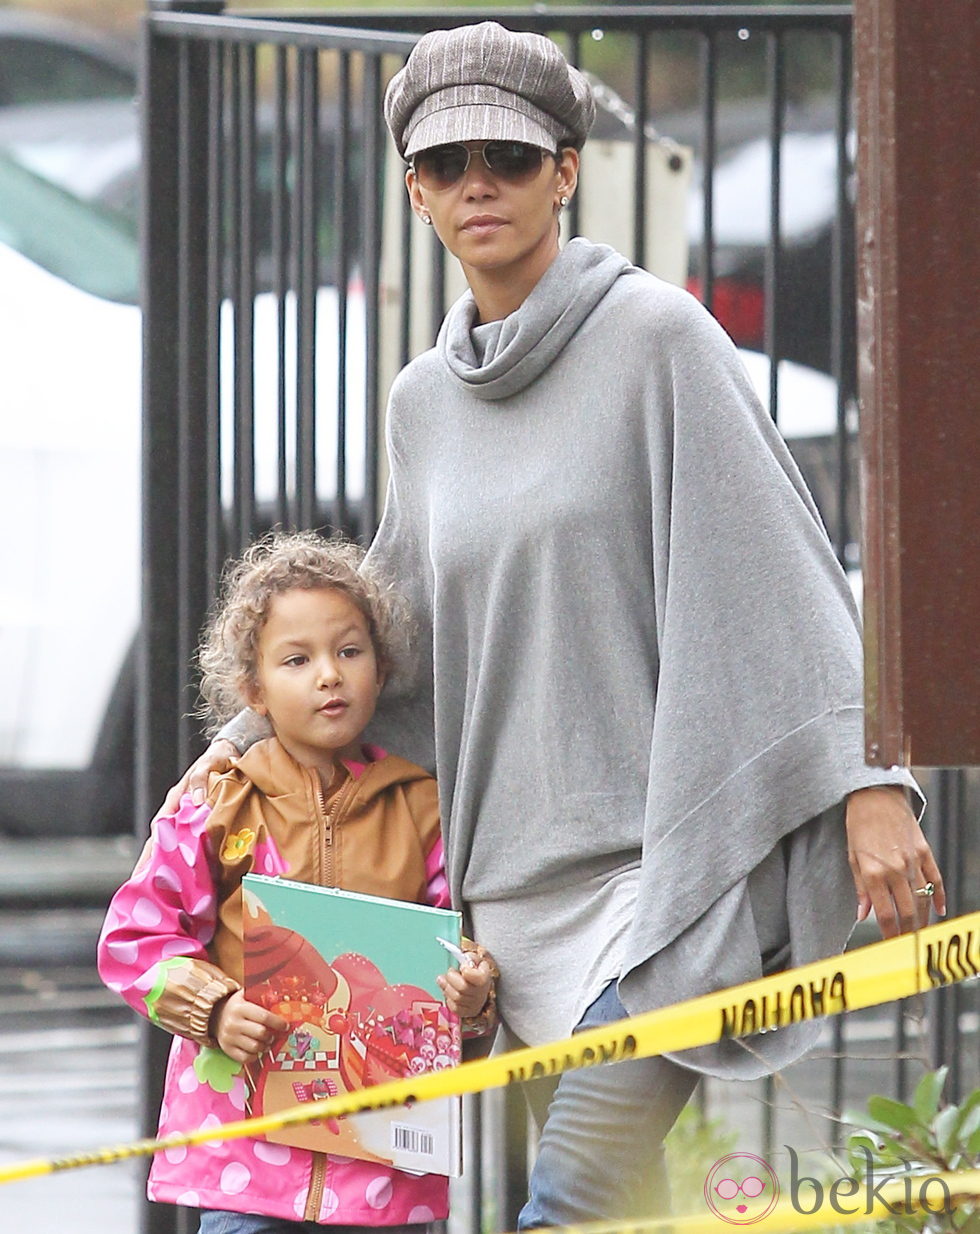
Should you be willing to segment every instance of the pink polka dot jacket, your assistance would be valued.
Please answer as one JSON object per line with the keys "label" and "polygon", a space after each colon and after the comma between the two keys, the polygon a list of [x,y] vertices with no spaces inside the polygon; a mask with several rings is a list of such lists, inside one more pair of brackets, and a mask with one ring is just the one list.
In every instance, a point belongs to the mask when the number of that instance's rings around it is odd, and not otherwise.
{"label": "pink polka dot jacket", "polygon": [[[134,872],[111,901],[99,943],[99,969],[104,981],[142,1015],[174,1034],[159,1121],[160,1135],[244,1118],[246,1092],[242,1066],[223,1054],[209,1034],[210,1014],[217,1002],[242,985],[241,878],[252,872],[448,907],[435,782],[423,769],[374,747],[365,747],[365,763],[346,762],[326,787],[316,772],[300,767],[273,738],[254,745],[228,774],[213,779],[206,803],[196,807],[186,795],[176,815],[158,817]],[[392,1168],[252,1139],[169,1150],[155,1156],[147,1188],[151,1200],[324,1224],[378,1226],[425,1222],[447,1216],[448,1180],[438,1175],[413,1176]]]}

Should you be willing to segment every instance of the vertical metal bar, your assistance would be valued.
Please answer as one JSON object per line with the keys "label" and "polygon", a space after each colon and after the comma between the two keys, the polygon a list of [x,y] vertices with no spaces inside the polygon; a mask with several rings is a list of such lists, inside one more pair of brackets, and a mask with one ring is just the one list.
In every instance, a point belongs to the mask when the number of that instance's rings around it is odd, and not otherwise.
{"label": "vertical metal bar", "polygon": [[769,407],[772,418],[778,422],[778,375],[780,355],[779,314],[781,239],[780,203],[781,199],[781,145],[785,106],[785,61],[782,35],[777,30],[767,33],[767,69],[770,106],[769,119],[770,143],[770,236],[765,265],[765,349],[770,359],[769,386]]}
{"label": "vertical metal bar", "polygon": [[[928,1051],[931,1067],[937,1068],[947,1061],[945,1050],[949,1029],[949,1001],[944,995],[948,992],[941,988],[928,995],[929,1016],[928,1021]],[[937,835],[934,839],[934,853],[941,869],[948,868],[948,855],[945,842],[949,829],[951,808],[950,773],[945,769],[936,772],[935,815],[938,821]]]}
{"label": "vertical metal bar", "polygon": [[298,53],[298,143],[296,157],[296,191],[294,220],[297,308],[297,519],[299,527],[312,528],[318,524],[315,414],[316,400],[316,298],[319,263],[317,223],[316,167],[318,147],[318,59],[315,50],[301,48]]}
{"label": "vertical metal bar", "polygon": [[226,110],[227,140],[225,144],[226,163],[224,171],[226,195],[225,209],[228,223],[224,256],[226,307],[223,316],[223,346],[231,348],[231,414],[228,430],[231,434],[231,482],[232,506],[228,519],[229,530],[228,545],[230,551],[237,553],[247,541],[248,535],[242,514],[239,451],[239,432],[240,410],[243,394],[241,387],[242,375],[240,358],[241,306],[239,271],[241,266],[240,197],[241,190],[240,149],[241,114],[240,63],[241,48],[235,44],[228,44],[225,59],[227,101]]}
{"label": "vertical metal bar", "polygon": [[846,1049],[844,1023],[846,1017],[839,1015],[833,1019],[833,1033],[832,1054],[833,1060],[831,1080],[831,1114],[834,1120],[834,1145],[840,1145],[840,1121],[845,1102],[845,1053]]}
{"label": "vertical metal bar", "polygon": [[412,318],[412,283],[414,267],[414,237],[413,214],[409,198],[401,183],[386,186],[386,191],[398,193],[400,201],[400,230],[401,250],[400,283],[402,290],[402,299],[399,326],[399,358],[401,366],[406,365],[411,358]]}
{"label": "vertical metal bar", "polygon": [[178,669],[182,699],[180,714],[180,762],[191,762],[201,751],[200,725],[192,718],[196,696],[193,679],[193,662],[199,633],[209,600],[207,560],[208,491],[207,447],[208,407],[207,284],[208,280],[207,201],[207,170],[208,48],[183,39],[179,45],[180,81],[178,99],[178,190],[177,199],[179,244],[178,407],[179,456],[178,475],[180,494],[176,515],[179,529],[178,561],[179,587],[176,606],[178,615]]}
{"label": "vertical metal bar", "polygon": [[483,1224],[485,1168],[486,1164],[483,1151],[484,1103],[484,1094],[474,1094],[470,1099],[471,1113],[471,1132],[470,1159],[472,1166],[470,1221],[470,1234],[481,1234]]}
{"label": "vertical metal bar", "polygon": [[528,1122],[528,1108],[524,1094],[513,1085],[502,1090],[502,1128],[504,1135],[498,1166],[503,1172],[503,1198],[502,1229],[513,1230],[517,1229],[518,1217],[526,1199],[528,1188],[527,1138]]}
{"label": "vertical metal bar", "polygon": [[446,250],[433,233],[430,237],[431,276],[432,284],[430,323],[430,332],[434,343],[446,312],[445,278],[446,274]]}
{"label": "vertical metal bar", "polygon": [[[577,192],[572,199],[569,214],[570,229],[572,236],[580,235],[581,219],[581,195]],[[568,57],[570,64],[579,69],[581,65],[581,35],[577,30],[568,37]]]}
{"label": "vertical metal bar", "polygon": [[381,54],[371,54],[366,57],[364,76],[364,128],[363,143],[365,163],[363,184],[364,192],[364,237],[365,363],[365,458],[364,497],[361,515],[361,534],[367,542],[373,537],[380,519],[380,508],[378,475],[379,453],[378,431],[380,420],[378,368],[379,341],[381,226],[380,204],[382,187],[381,160]]}
{"label": "vertical metal bar", "polygon": [[771,1160],[775,1143],[776,1121],[775,1096],[776,1092],[774,1079],[771,1074],[764,1077],[762,1111],[763,1122],[762,1133],[763,1155],[767,1160]]}
{"label": "vertical metal bar", "polygon": [[337,310],[336,449],[335,491],[332,520],[335,529],[347,529],[349,520],[347,493],[347,425],[348,377],[347,366],[348,324],[348,303],[350,276],[349,250],[350,246],[350,204],[352,172],[350,155],[351,135],[350,92],[351,88],[350,53],[342,50],[339,54],[338,79],[338,110],[334,167],[334,225]]}
{"label": "vertical metal bar", "polygon": [[847,184],[849,173],[847,142],[850,120],[849,86],[851,71],[850,46],[847,36],[840,34],[834,40],[835,81],[837,102],[835,120],[836,152],[836,196],[834,222],[832,234],[831,303],[830,321],[831,335],[831,372],[837,383],[837,503],[835,525],[835,548],[841,565],[847,565],[847,547],[851,540],[848,510],[850,482],[851,449],[847,419],[847,410],[852,391],[844,373],[844,338],[845,240],[844,233],[848,218]]}
{"label": "vertical metal bar", "polygon": [[239,124],[236,139],[240,147],[238,200],[239,238],[238,250],[236,331],[235,348],[238,393],[235,429],[236,493],[239,510],[239,549],[243,549],[256,533],[254,336],[255,316],[255,268],[256,102],[255,45],[237,47],[237,72],[235,88],[238,99],[237,113]]}
{"label": "vertical metal bar", "polygon": [[205,452],[207,463],[207,571],[209,592],[214,593],[226,552],[227,540],[223,507],[221,453],[221,401],[223,396],[221,366],[222,331],[221,326],[225,287],[224,272],[225,247],[224,182],[225,136],[224,130],[225,54],[223,45],[215,42],[209,49],[208,169],[207,242],[207,319],[205,325],[207,356],[207,434]]}
{"label": "vertical metal bar", "polygon": [[177,98],[179,65],[176,43],[155,36],[149,23],[143,47],[142,121],[144,153],[141,176],[141,296],[143,315],[142,535],[144,561],[137,734],[140,765],[137,781],[137,827],[145,839],[145,823],[179,770],[173,730],[178,709],[176,625],[170,613],[177,580],[174,511],[180,496],[177,485],[178,443],[174,411],[178,395],[177,356],[178,352],[179,286],[175,276],[179,245],[177,216],[171,207],[177,195],[177,127],[172,122],[173,100]]}
{"label": "vertical metal bar", "polygon": [[[172,207],[177,195],[177,127],[173,120],[173,105],[179,90],[179,58],[175,42],[155,35],[151,13],[145,20],[140,65],[142,109],[141,220],[140,232],[143,378],[141,489],[142,554],[141,623],[137,646],[135,833],[139,844],[146,838],[148,820],[179,772],[177,721],[179,705],[177,624],[171,616],[178,581],[174,512],[179,496],[177,476],[178,442],[176,418],[179,288],[175,275],[179,243],[177,216]],[[141,1025],[139,1052],[140,1077],[139,1126],[144,1137],[155,1133],[166,1062],[166,1041],[150,1024]],[[161,1206],[140,1202],[140,1234],[171,1234],[174,1220]]]}
{"label": "vertical metal bar", "polygon": [[647,148],[646,133],[648,105],[648,45],[645,30],[640,29],[636,32],[635,73],[634,89],[635,95],[635,125],[633,135],[634,157],[633,204],[633,262],[638,266],[644,266],[646,258],[645,234],[646,230],[646,217]]}
{"label": "vertical metal bar", "polygon": [[906,1000],[898,1000],[895,1004],[894,1027],[894,1096],[901,1101],[905,1101],[908,1091],[908,1061],[906,1057],[908,1046],[906,1019]]}
{"label": "vertical metal bar", "polygon": [[281,526],[287,526],[289,515],[287,459],[288,448],[286,394],[287,346],[286,318],[287,314],[289,221],[288,210],[288,169],[289,147],[288,108],[288,48],[281,46],[275,49],[273,92],[274,110],[272,141],[271,221],[272,287],[276,305],[276,439],[277,463],[274,519]]}
{"label": "vertical metal bar", "polygon": [[400,238],[401,244],[400,285],[402,289],[402,298],[399,325],[399,360],[402,367],[412,358],[413,312],[413,280],[415,267],[414,216],[408,195],[404,190],[404,184],[400,182],[386,187],[386,192],[398,193],[400,201]]}
{"label": "vertical metal bar", "polygon": [[[954,916],[961,911],[962,869],[965,855],[960,846],[963,823],[963,772],[952,769],[941,769],[936,774],[936,788],[931,839],[937,862],[950,882],[947,890],[949,915]],[[948,1095],[954,1100],[958,1099],[962,1076],[962,1066],[959,1047],[959,1016],[962,1005],[962,992],[959,984],[935,990],[929,997],[929,1055],[932,1068],[949,1064]]]}
{"label": "vertical metal bar", "polygon": [[714,305],[714,174],[716,157],[717,81],[717,47],[713,32],[705,29],[700,39],[700,93],[702,101],[702,132],[701,137],[703,177],[702,219],[703,223],[701,262],[701,300],[710,312]]}

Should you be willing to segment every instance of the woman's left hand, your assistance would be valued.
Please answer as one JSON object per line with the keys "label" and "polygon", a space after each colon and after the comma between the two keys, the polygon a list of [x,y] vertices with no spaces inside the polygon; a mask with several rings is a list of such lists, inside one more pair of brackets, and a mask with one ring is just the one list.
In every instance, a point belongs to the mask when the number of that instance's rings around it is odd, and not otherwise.
{"label": "woman's left hand", "polygon": [[447,1006],[462,1020],[478,1016],[486,1003],[494,979],[491,965],[487,959],[482,959],[478,964],[465,966],[458,969],[454,968],[436,979],[440,988],[444,993]]}
{"label": "woman's left hand", "polygon": [[[848,856],[858,898],[857,920],[862,921],[874,910],[883,938],[889,938],[927,925],[932,908],[941,916],[946,913],[946,899],[942,877],[929,846],[900,786],[885,785],[858,790],[849,795],[846,808]],[[915,891],[930,885],[935,889],[932,896],[915,895]]]}

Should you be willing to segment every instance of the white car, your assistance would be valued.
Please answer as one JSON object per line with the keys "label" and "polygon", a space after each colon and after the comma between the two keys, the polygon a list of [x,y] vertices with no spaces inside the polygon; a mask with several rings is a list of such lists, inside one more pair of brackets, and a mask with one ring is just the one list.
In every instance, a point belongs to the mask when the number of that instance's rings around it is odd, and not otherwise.
{"label": "white car", "polygon": [[[0,833],[72,833],[128,830],[132,826],[129,773],[132,762],[132,647],[138,624],[140,557],[141,314],[136,302],[138,273],[136,240],[118,221],[0,155],[0,517],[5,545],[0,582]],[[256,499],[270,503],[276,487],[276,321],[273,297],[261,294],[255,304]],[[355,376],[364,370],[363,296],[349,299],[347,436],[348,496],[355,503],[364,493],[364,389]],[[323,286],[317,298],[318,397],[323,421],[330,415],[337,367],[336,292]],[[333,495],[337,443],[331,433],[318,433],[319,498],[326,504]],[[223,421],[225,442],[231,442],[231,309],[223,310]],[[287,399],[295,395],[295,366],[287,364]],[[295,473],[291,442],[287,454],[288,475]]]}

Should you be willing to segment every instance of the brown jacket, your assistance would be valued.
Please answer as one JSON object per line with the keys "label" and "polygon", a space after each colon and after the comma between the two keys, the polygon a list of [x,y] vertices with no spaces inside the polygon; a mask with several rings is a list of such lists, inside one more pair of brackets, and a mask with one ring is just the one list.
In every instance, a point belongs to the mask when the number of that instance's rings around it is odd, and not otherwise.
{"label": "brown jacket", "polygon": [[[155,1021],[169,1031],[214,1047],[209,1026],[213,1006],[242,985],[242,878],[247,873],[273,873],[297,881],[414,902],[425,902],[427,884],[426,859],[440,837],[437,785],[424,769],[390,754],[351,770],[340,764],[331,784],[325,786],[317,772],[298,765],[274,737],[252,746],[231,771],[212,779],[207,802],[210,812],[200,838],[208,850],[216,898],[215,931],[207,949],[210,963],[195,959],[172,969],[155,1003]],[[264,864],[281,857],[276,867]]]}

